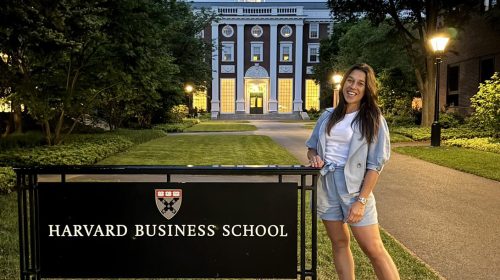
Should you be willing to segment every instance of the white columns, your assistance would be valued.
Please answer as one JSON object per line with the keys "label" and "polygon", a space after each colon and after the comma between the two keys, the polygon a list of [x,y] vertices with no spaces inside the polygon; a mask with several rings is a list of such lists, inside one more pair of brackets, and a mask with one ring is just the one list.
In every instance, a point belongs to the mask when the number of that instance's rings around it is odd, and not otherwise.
{"label": "white columns", "polygon": [[302,70],[303,50],[303,22],[296,24],[296,43],[295,50],[296,50],[294,71],[295,75],[294,81],[295,83],[294,92],[293,111],[297,111],[301,112],[303,103],[302,98],[302,76],[303,68]]}
{"label": "white columns", "polygon": [[238,24],[237,27],[237,69],[237,85],[236,92],[237,90],[236,105],[236,113],[245,113],[245,96],[244,73],[244,24]]}
{"label": "white columns", "polygon": [[219,51],[218,44],[218,23],[212,23],[212,50],[213,48],[212,55],[212,88],[211,111],[211,119],[217,119],[219,114],[220,109],[219,92],[219,62],[218,49]]}
{"label": "white columns", "polygon": [[270,113],[278,111],[278,104],[276,96],[277,82],[277,77],[276,73],[277,65],[277,53],[279,49],[277,45],[277,23],[271,23],[270,26],[270,84],[270,88],[269,111]]}

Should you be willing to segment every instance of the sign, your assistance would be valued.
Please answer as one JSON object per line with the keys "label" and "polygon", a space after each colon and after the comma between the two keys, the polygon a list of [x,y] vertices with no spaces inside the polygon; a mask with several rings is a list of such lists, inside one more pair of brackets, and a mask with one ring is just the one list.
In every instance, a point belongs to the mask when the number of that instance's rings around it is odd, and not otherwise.
{"label": "sign", "polygon": [[39,200],[40,266],[41,277],[52,278],[141,278],[195,278],[199,277],[240,278],[297,278],[297,184],[293,183],[38,183]]}

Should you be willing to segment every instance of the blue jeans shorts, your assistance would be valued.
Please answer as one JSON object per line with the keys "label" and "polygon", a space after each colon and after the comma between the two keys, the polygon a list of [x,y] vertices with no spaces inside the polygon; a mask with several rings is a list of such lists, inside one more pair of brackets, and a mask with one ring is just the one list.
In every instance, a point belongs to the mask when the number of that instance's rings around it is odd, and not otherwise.
{"label": "blue jeans shorts", "polygon": [[[331,221],[345,221],[347,219],[350,207],[356,200],[359,193],[348,193],[344,172],[344,167],[337,167],[321,177],[321,183],[318,187],[317,213],[322,220]],[[378,224],[375,196],[370,193],[365,209],[364,215],[358,223],[350,224],[352,226],[366,226],[376,224]]]}

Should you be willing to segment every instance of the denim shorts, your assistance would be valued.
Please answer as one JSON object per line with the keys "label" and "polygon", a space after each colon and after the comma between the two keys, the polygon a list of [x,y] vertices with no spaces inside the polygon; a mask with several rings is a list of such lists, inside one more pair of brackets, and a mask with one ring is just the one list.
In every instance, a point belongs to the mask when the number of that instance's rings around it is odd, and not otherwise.
{"label": "denim shorts", "polygon": [[[330,171],[323,176],[321,176],[321,183],[318,187],[317,212],[320,218],[327,221],[345,221],[347,219],[350,207],[355,201],[359,193],[348,193],[344,172],[344,167],[335,167],[335,169]],[[376,207],[376,203],[374,195],[370,194],[366,205],[364,215],[358,223],[350,224],[352,226],[366,226],[376,224],[378,224],[377,212]]]}

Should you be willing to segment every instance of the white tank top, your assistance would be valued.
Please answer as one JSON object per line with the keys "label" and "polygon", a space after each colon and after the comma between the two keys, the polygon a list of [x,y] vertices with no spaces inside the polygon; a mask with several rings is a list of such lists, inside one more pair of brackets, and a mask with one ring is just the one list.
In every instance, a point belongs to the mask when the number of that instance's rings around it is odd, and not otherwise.
{"label": "white tank top", "polygon": [[347,160],[349,152],[349,148],[350,144],[353,134],[353,129],[351,125],[352,121],[357,116],[358,111],[352,113],[346,114],[344,118],[332,127],[330,135],[326,134],[326,145],[325,162],[332,163],[340,166],[344,166]]}

